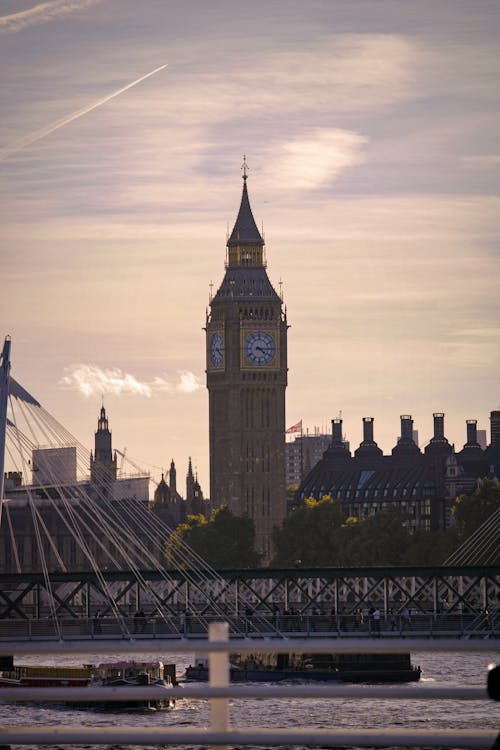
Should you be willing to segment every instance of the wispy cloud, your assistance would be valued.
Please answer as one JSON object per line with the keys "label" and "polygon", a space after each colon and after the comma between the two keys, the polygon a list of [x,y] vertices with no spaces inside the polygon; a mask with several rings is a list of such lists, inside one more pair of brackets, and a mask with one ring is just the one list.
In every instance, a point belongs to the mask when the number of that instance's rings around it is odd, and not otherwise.
{"label": "wispy cloud", "polygon": [[65,368],[65,374],[60,381],[61,385],[74,390],[87,397],[110,394],[118,396],[132,395],[150,398],[156,392],[181,393],[190,394],[202,387],[199,378],[192,372],[185,370],[178,371],[178,380],[175,382],[159,376],[148,382],[138,380],[135,376],[118,368],[103,369],[95,365],[81,364],[75,364]]}
{"label": "wispy cloud", "polygon": [[270,169],[271,173],[278,175],[282,184],[292,188],[307,189],[315,188],[332,181],[346,169],[352,166],[363,162],[362,146],[366,143],[366,138],[352,131],[331,128],[327,129],[316,129],[303,138],[299,138],[283,143],[281,147],[281,152]]}
{"label": "wispy cloud", "polygon": [[26,10],[4,16],[0,16],[0,33],[16,33],[30,26],[46,23],[73,12],[82,10],[103,1],[101,0],[47,0],[47,2],[40,3]]}
{"label": "wispy cloud", "polygon": [[480,154],[474,155],[466,156],[462,158],[463,163],[469,166],[476,166],[497,168],[500,164],[500,154]]}

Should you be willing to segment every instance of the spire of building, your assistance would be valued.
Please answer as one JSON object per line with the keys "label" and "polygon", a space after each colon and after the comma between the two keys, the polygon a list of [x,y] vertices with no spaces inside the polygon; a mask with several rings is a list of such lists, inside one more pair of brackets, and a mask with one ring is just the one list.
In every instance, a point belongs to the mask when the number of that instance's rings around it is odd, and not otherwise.
{"label": "spire of building", "polygon": [[98,431],[106,431],[109,429],[108,426],[108,421],[104,405],[102,405],[101,408],[100,413],[100,417],[98,421]]}
{"label": "spire of building", "polygon": [[186,501],[191,502],[193,498],[194,494],[194,477],[192,468],[192,464],[191,457],[189,457],[188,468],[186,479]]}
{"label": "spire of building", "polygon": [[172,458],[169,473],[169,481],[171,493],[175,495],[177,493],[176,482],[176,470],[174,462]]}
{"label": "spire of building", "polygon": [[248,176],[247,171],[248,167],[245,159],[243,165],[243,191],[239,211],[231,234],[227,242],[228,252],[228,267],[249,266],[262,266],[264,241],[255,222],[251,208],[248,194],[247,183]]}
{"label": "spire of building", "polygon": [[105,484],[117,478],[117,459],[112,450],[112,437],[104,405],[102,405],[100,411],[97,430],[95,434],[94,453],[91,457],[90,465],[91,481],[97,484]]}

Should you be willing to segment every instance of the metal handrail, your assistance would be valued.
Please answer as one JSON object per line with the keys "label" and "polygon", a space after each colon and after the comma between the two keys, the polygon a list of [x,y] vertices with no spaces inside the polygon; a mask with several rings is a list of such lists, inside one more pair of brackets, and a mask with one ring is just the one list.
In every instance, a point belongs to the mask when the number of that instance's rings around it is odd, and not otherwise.
{"label": "metal handrail", "polygon": [[[395,624],[388,619],[381,620],[376,632],[367,622],[356,628],[351,615],[338,615],[333,619],[326,616],[304,615],[281,616],[277,621],[271,616],[266,620],[261,617],[228,617],[232,637],[248,637],[259,638],[276,634],[289,637],[304,635],[311,639],[328,637],[347,638],[365,638],[379,634],[387,638],[397,638],[403,636],[428,636],[440,638],[444,636],[465,636],[473,638],[491,638],[500,637],[500,611],[494,610],[487,615],[483,613],[435,615],[431,613],[415,615],[409,623],[403,623],[401,618]],[[0,642],[53,638],[66,640],[99,639],[112,636],[142,640],[153,638],[164,640],[189,637],[202,637],[207,631],[207,622],[220,620],[220,616],[205,615],[202,620],[196,615],[183,615],[169,618],[149,617],[139,626],[134,617],[124,618],[123,622],[127,625],[128,633],[122,634],[120,630],[121,624],[114,617],[90,618],[61,618],[56,625],[51,618],[14,620],[0,620]]]}
{"label": "metal handrail", "polygon": [[[391,746],[478,748],[492,747],[497,732],[487,729],[461,730],[368,729],[346,730],[307,728],[296,729],[278,728],[257,729],[249,727],[232,728],[229,719],[229,699],[297,697],[306,699],[348,697],[363,699],[386,698],[488,700],[486,688],[434,686],[398,686],[397,690],[386,686],[332,685],[229,685],[229,653],[237,647],[239,652],[255,652],[256,640],[248,638],[229,640],[228,623],[212,623],[208,639],[165,641],[120,641],[120,651],[133,653],[138,647],[151,653],[178,653],[195,650],[209,654],[210,684],[206,686],[187,685],[179,688],[146,687],[142,688],[43,688],[43,700],[123,700],[125,695],[128,700],[160,697],[209,699],[211,708],[211,722],[208,728],[107,726],[91,727],[69,726],[3,726],[0,730],[0,744],[140,744],[253,745],[311,745],[377,747]],[[258,642],[259,651],[319,652],[324,651],[369,653],[382,652],[452,651],[485,652],[494,648],[493,641],[444,639],[438,640],[401,638],[333,639],[260,638]],[[116,652],[117,641],[99,641],[79,642],[77,650],[74,642],[17,643],[10,651],[15,654],[44,653],[70,654],[92,652]],[[41,694],[32,688],[1,688],[0,700],[36,700]]]}

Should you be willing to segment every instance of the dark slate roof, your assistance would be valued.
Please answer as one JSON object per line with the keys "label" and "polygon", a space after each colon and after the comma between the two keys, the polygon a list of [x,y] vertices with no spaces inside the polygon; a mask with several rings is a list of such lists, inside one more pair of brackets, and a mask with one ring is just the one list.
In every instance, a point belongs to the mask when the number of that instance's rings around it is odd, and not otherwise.
{"label": "dark slate roof", "polygon": [[232,232],[227,244],[228,247],[247,244],[264,246],[264,242],[255,222],[250,205],[245,178],[239,212]]}
{"label": "dark slate roof", "polygon": [[327,450],[323,458],[304,479],[297,493],[297,500],[310,496],[320,499],[324,494],[350,501],[375,500],[379,502],[395,500],[414,500],[437,496],[444,489],[444,461],[420,453],[403,456],[384,456],[375,452],[358,454],[354,457]]}
{"label": "dark slate roof", "polygon": [[264,267],[236,267],[227,269],[221,285],[217,293],[212,301],[212,305],[220,302],[224,302],[230,299],[245,301],[261,302],[260,301],[281,303],[280,299],[273,287],[268,277]]}
{"label": "dark slate roof", "polygon": [[[299,501],[306,497],[313,497],[318,500],[327,495],[350,502],[374,501],[381,502],[395,500],[417,500],[442,495],[444,491],[445,471],[446,462],[453,450],[446,440],[435,441],[432,451],[427,450],[422,454],[416,445],[397,445],[391,455],[384,455],[374,450],[357,450],[354,456],[345,448],[333,442],[302,482],[294,498]],[[477,478],[500,475],[500,445],[491,445],[484,451],[477,445],[466,445],[461,451],[455,454],[461,477]]]}

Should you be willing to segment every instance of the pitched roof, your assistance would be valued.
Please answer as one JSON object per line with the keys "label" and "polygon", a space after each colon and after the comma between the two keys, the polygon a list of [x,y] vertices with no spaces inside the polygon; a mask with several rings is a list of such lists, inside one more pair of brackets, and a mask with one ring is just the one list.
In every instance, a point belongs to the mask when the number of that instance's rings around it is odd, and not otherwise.
{"label": "pitched roof", "polygon": [[233,229],[227,244],[228,247],[244,244],[248,244],[264,246],[264,242],[255,222],[250,205],[245,176],[244,179],[243,191],[238,215]]}

